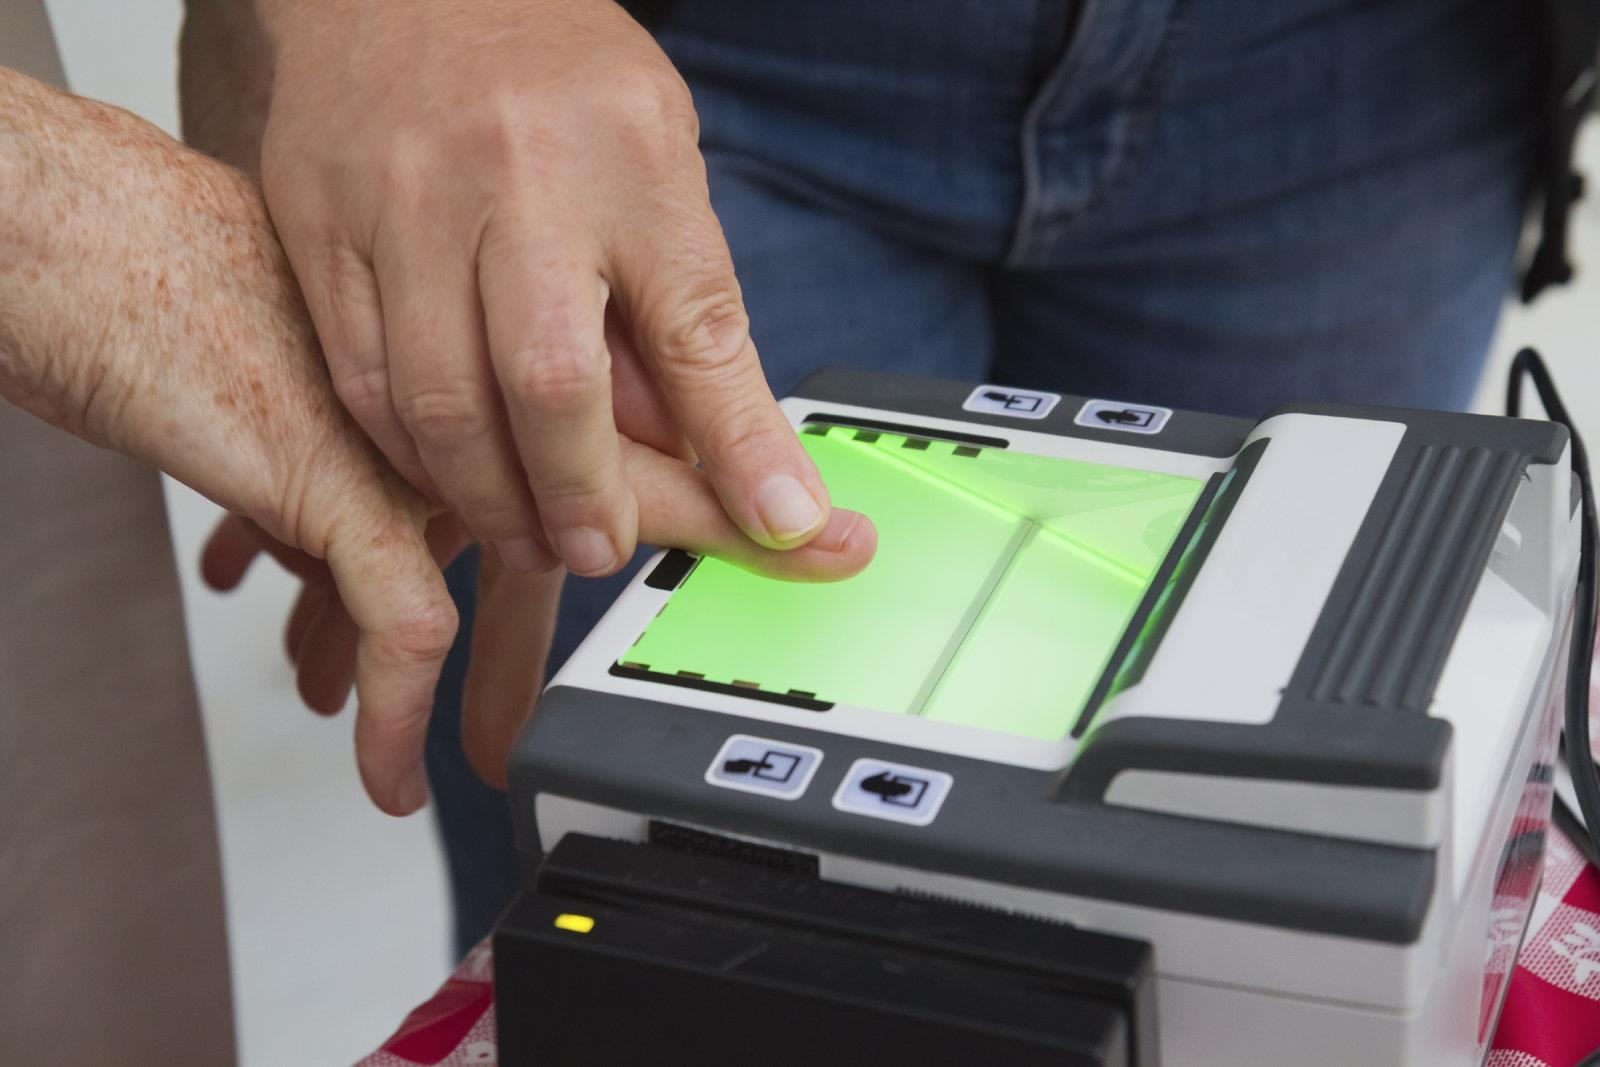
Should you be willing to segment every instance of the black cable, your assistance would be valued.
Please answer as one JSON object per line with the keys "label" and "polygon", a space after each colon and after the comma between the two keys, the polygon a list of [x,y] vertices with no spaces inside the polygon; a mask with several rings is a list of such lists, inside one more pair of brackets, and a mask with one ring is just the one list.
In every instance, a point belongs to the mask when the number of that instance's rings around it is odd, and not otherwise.
{"label": "black cable", "polygon": [[[1600,853],[1600,774],[1592,755],[1589,725],[1590,672],[1596,633],[1596,507],[1587,454],[1580,436],[1541,357],[1533,348],[1523,348],[1514,358],[1508,380],[1506,414],[1515,417],[1519,412],[1523,380],[1530,377],[1549,418],[1565,427],[1569,433],[1572,470],[1578,480],[1581,496],[1580,553],[1568,669],[1564,741],[1570,773],[1589,839],[1596,853]],[[1582,1062],[1600,1067],[1600,1048]]]}
{"label": "black cable", "polygon": [[1600,851],[1588,833],[1583,822],[1574,812],[1573,808],[1557,794],[1552,807],[1552,822],[1572,843],[1582,856],[1591,864],[1600,867]]}
{"label": "black cable", "polygon": [[[1596,506],[1587,455],[1582,440],[1540,355],[1528,346],[1515,355],[1507,382],[1506,414],[1515,418],[1519,413],[1523,379],[1531,378],[1549,419],[1564,426],[1569,433],[1572,469],[1579,482],[1581,498],[1580,550],[1571,647],[1569,654],[1564,740],[1570,774],[1586,828],[1589,848],[1581,850],[1591,858],[1600,854],[1600,770],[1593,759],[1589,726],[1591,663],[1596,635]],[[1596,1048],[1580,1060],[1575,1067],[1600,1067],[1600,1048]]]}

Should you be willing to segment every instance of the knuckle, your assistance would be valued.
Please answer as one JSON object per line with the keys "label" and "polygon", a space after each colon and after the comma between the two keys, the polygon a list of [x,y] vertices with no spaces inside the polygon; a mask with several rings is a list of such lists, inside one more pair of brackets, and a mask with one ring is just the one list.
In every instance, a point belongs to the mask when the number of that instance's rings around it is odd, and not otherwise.
{"label": "knuckle", "polygon": [[694,122],[694,109],[691,95],[686,83],[668,63],[632,66],[618,71],[612,79],[608,98],[615,117],[624,127],[657,134],[675,132]]}
{"label": "knuckle", "polygon": [[406,395],[399,400],[396,407],[401,420],[419,441],[433,446],[448,447],[473,441],[484,432],[486,420],[474,398],[457,388],[446,386],[435,386]]}
{"label": "knuckle", "polygon": [[553,522],[593,519],[620,511],[621,503],[616,497],[610,480],[601,470],[573,470],[535,479],[534,490],[544,516]]}
{"label": "knuckle", "polygon": [[591,402],[609,392],[609,358],[604,353],[589,354],[578,351],[526,350],[512,357],[513,372],[508,385],[514,396],[536,411],[560,411]]}
{"label": "knuckle", "polygon": [[541,114],[539,109],[531,107],[526,99],[516,94],[491,95],[482,101],[469,121],[471,129],[469,155],[475,165],[484,173],[498,177],[514,177],[523,174],[530,163],[541,155],[545,133],[532,117]]}
{"label": "knuckle", "polygon": [[729,283],[710,286],[679,302],[674,310],[655,317],[653,347],[660,358],[673,371],[708,374],[729,369],[738,362],[749,340],[749,319],[736,285]]}
{"label": "knuckle", "polygon": [[748,456],[772,453],[782,444],[770,423],[754,416],[747,411],[728,412],[728,417],[719,421],[716,429],[712,431],[714,438],[713,448],[721,456]]}
{"label": "knuckle", "polygon": [[447,596],[432,596],[402,614],[385,633],[385,644],[390,654],[399,662],[413,664],[429,663],[445,654],[453,643],[458,623],[457,611]]}
{"label": "knuckle", "polygon": [[427,136],[419,131],[403,129],[394,133],[379,157],[375,169],[377,190],[384,203],[407,205],[414,204],[427,183],[427,177],[434,169],[434,150]]}
{"label": "knuckle", "polygon": [[373,269],[353,245],[346,240],[322,235],[311,248],[311,261],[320,265],[320,286],[323,290],[321,302],[333,319],[334,335],[342,347],[352,347],[357,344],[362,320],[381,319],[381,307],[378,301]]}
{"label": "knuckle", "polygon": [[382,160],[375,172],[376,178],[375,183],[380,199],[385,203],[395,204],[409,202],[417,180],[412,167],[405,161],[393,156],[389,156]]}
{"label": "knuckle", "polygon": [[359,420],[377,414],[390,403],[388,374],[384,368],[347,368],[342,361],[336,362],[330,360],[330,374],[335,392],[347,410]]}
{"label": "knuckle", "polygon": [[478,540],[495,540],[505,537],[519,536],[536,527],[537,518],[524,503],[525,491],[514,481],[474,486],[450,487],[444,493]]}

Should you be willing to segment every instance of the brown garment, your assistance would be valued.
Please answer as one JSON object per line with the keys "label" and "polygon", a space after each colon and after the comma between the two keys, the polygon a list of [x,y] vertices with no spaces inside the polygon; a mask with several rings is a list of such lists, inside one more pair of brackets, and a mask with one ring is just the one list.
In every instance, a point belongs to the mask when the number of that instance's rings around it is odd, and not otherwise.
{"label": "brown garment", "polygon": [[0,65],[53,85],[65,87],[65,77],[54,42],[50,24],[43,0],[0,0]]}
{"label": "brown garment", "polygon": [[[234,1062],[231,1001],[217,834],[198,704],[188,657],[180,593],[158,475],[130,459],[86,445],[0,401],[0,1065],[226,1065]],[[60,83],[60,70],[41,0],[0,0],[0,64]]]}

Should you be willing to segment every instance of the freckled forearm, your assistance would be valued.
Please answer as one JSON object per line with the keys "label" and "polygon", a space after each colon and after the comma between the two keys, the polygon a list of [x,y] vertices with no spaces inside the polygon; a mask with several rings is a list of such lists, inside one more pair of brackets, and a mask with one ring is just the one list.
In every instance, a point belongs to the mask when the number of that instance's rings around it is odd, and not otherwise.
{"label": "freckled forearm", "polygon": [[47,87],[14,71],[0,67],[0,250],[26,239],[23,231],[33,226],[24,208],[36,195],[45,175],[41,141],[44,130],[41,111],[44,94],[51,92]]}
{"label": "freckled forearm", "polygon": [[[55,90],[0,69],[0,397],[71,433],[155,464],[231,509],[252,516],[280,538],[290,532],[279,520],[284,486],[292,486],[305,457],[336,446],[374,471],[369,448],[336,402],[299,293],[254,181],[183,146],[148,123],[122,110]],[[301,544],[314,549],[320,542],[309,533]]]}
{"label": "freckled forearm", "polygon": [[[110,443],[114,418],[95,418],[145,372],[138,341],[145,316],[143,299],[158,262],[152,258],[160,243],[143,242],[132,256],[124,234],[139,231],[149,223],[146,193],[153,197],[176,180],[162,159],[182,150],[156,128],[119,109],[49,87],[10,70],[0,69],[0,397],[70,432],[102,444]],[[124,388],[110,392],[100,387],[110,375]],[[109,289],[120,296],[112,302],[89,295]],[[207,206],[195,197],[190,210],[202,214]]]}
{"label": "freckled forearm", "polygon": [[[97,313],[83,295],[106,271],[131,268],[107,252],[108,225],[122,222],[105,214],[101,194],[116,164],[107,155],[162,134],[118,109],[55,89],[10,70],[0,69],[0,397],[70,432],[95,439],[86,424],[108,364],[102,357],[123,325],[108,314]],[[116,175],[135,187],[160,183],[160,174],[126,166],[137,172]],[[125,218],[137,218],[141,206],[129,201],[120,208]]]}
{"label": "freckled forearm", "polygon": [[50,392],[51,367],[41,356],[37,337],[50,327],[40,320],[47,316],[46,291],[53,283],[39,262],[47,220],[57,213],[51,187],[60,169],[51,160],[55,150],[47,119],[54,90],[13,71],[0,67],[0,397],[39,413]]}

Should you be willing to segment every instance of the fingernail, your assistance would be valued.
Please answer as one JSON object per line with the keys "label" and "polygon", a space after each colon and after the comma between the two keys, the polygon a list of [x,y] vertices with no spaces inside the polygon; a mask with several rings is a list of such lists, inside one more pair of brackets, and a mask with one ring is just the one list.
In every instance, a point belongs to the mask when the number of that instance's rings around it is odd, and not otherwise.
{"label": "fingernail", "polygon": [[586,576],[608,572],[615,566],[617,553],[611,540],[603,531],[588,527],[573,527],[561,532],[557,538],[561,558],[568,570],[577,575]]}
{"label": "fingernail", "polygon": [[537,540],[531,537],[504,539],[491,542],[492,546],[504,564],[517,573],[527,574],[549,569],[549,560],[545,549]]}
{"label": "fingernail", "polygon": [[408,771],[402,779],[398,788],[397,798],[402,814],[411,814],[423,807],[428,797],[428,791],[425,768],[419,763]]}
{"label": "fingernail", "polygon": [[780,543],[794,540],[814,530],[824,520],[823,512],[812,495],[799,480],[790,475],[782,474],[769,477],[759,488],[755,497],[756,510],[770,537]]}

